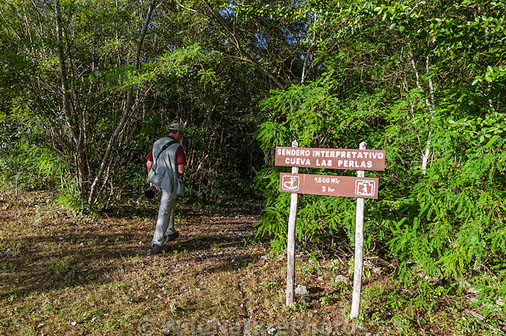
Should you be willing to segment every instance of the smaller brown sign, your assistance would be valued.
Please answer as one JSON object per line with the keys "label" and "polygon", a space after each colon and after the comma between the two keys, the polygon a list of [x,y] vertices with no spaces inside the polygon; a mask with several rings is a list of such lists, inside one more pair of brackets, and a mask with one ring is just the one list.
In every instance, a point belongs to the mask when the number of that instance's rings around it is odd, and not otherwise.
{"label": "smaller brown sign", "polygon": [[314,168],[337,169],[366,170],[375,170],[380,171],[385,170],[385,150],[369,150],[347,149],[332,149],[310,148],[286,147],[276,147],[275,158],[275,166],[301,167]]}
{"label": "smaller brown sign", "polygon": [[346,197],[367,198],[378,199],[378,178],[368,178],[345,176],[319,175],[302,174],[280,173],[280,184],[279,191],[301,194],[308,194]]}

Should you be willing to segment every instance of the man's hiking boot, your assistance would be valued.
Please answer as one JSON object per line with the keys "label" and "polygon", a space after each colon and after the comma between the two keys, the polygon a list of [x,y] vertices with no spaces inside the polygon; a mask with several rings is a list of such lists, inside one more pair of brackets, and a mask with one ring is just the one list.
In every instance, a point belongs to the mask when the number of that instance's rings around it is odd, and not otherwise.
{"label": "man's hiking boot", "polygon": [[158,253],[167,252],[169,249],[169,247],[165,245],[155,245],[157,244],[153,245],[151,251],[151,255],[160,254]]}
{"label": "man's hiking boot", "polygon": [[176,230],[175,232],[169,235],[167,235],[167,242],[172,241],[178,238],[179,236],[179,234]]}

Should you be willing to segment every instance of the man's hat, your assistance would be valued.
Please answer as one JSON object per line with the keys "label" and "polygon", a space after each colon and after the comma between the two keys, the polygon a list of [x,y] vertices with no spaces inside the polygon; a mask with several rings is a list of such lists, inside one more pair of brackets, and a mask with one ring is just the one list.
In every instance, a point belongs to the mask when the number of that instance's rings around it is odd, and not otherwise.
{"label": "man's hat", "polygon": [[184,129],[184,126],[180,123],[174,123],[170,125],[169,130],[170,131],[181,131],[181,133]]}

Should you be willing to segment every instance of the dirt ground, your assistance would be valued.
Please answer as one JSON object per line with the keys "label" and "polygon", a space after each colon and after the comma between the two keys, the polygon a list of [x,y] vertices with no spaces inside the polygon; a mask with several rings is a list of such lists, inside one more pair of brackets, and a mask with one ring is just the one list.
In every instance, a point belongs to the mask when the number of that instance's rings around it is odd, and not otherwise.
{"label": "dirt ground", "polygon": [[181,205],[177,209],[176,228],[181,234],[177,240],[169,243],[170,251],[153,256],[149,253],[157,210],[157,200],[127,205],[99,215],[73,214],[56,206],[48,194],[39,192],[14,194],[0,190],[0,335],[325,335],[453,335],[502,334],[502,329],[475,318],[465,304],[467,298],[449,299],[442,295],[429,306],[417,305],[416,297],[397,306],[392,302],[405,298],[391,280],[392,268],[381,258],[366,254],[361,313],[357,321],[350,321],[352,267],[350,251],[339,251],[332,255],[298,250],[296,258],[296,283],[305,286],[308,292],[305,296],[298,295],[293,306],[285,306],[286,270],[286,255],[270,252],[268,240],[256,237],[255,223],[259,218],[259,207],[253,204],[247,210],[230,207],[213,210]]}

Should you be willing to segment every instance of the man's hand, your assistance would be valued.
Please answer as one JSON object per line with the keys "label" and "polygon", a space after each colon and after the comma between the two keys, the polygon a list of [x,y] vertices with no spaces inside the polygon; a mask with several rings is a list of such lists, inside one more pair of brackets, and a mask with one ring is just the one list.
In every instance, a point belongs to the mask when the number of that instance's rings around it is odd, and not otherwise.
{"label": "man's hand", "polygon": [[146,163],[147,171],[148,175],[153,165],[153,161],[149,161],[149,159]]}

